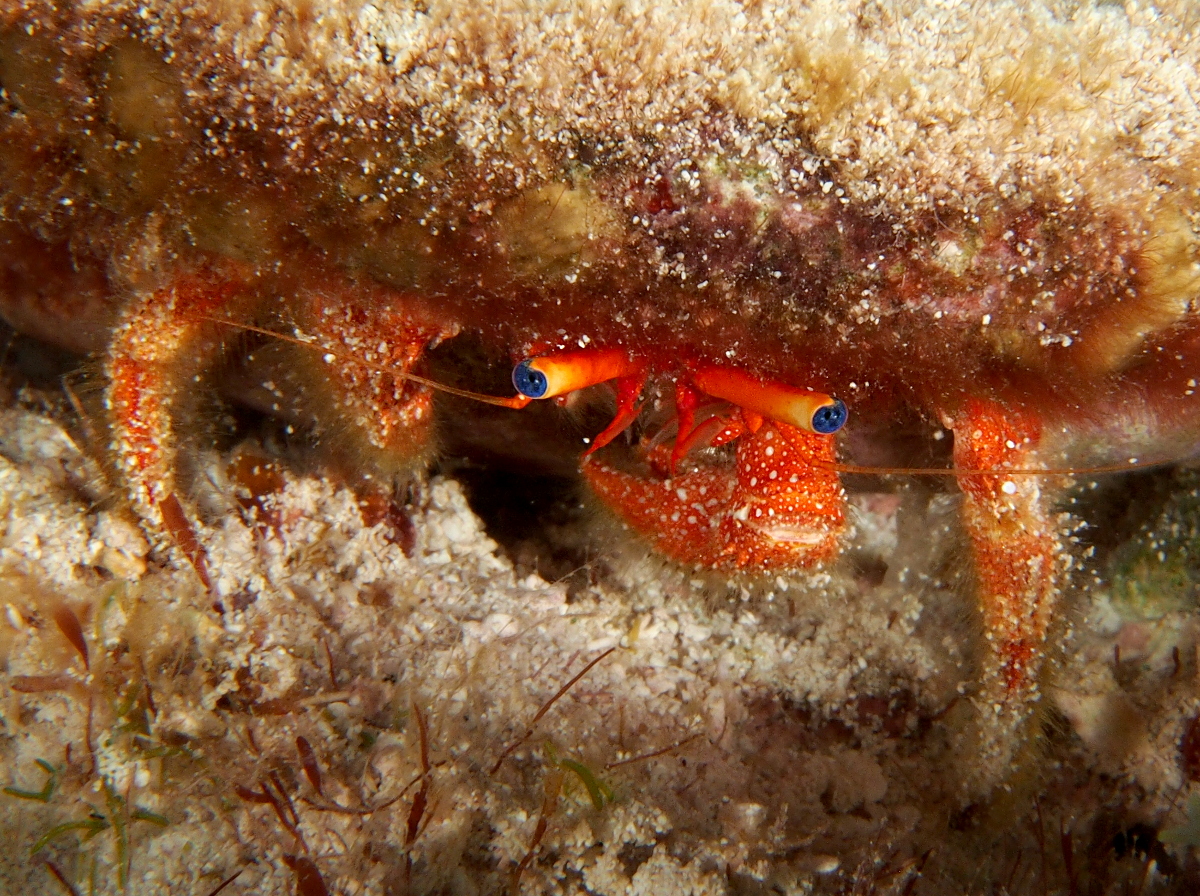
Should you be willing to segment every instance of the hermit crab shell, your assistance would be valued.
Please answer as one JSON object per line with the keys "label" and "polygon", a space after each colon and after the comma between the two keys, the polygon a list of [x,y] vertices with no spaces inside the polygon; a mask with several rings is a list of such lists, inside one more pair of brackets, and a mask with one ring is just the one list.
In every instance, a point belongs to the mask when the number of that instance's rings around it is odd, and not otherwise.
{"label": "hermit crab shell", "polygon": [[[1164,359],[1190,349],[1197,274],[1197,74],[1187,22],[1162,12],[1104,6],[1063,11],[1004,4],[933,11],[913,4],[695,2],[680,6],[390,4],[108,3],[73,9],[32,2],[7,7],[0,65],[5,100],[0,205],[10,246],[39,242],[73,267],[81,319],[103,318],[105,294],[146,279],[165,254],[216,253],[267,271],[314,247],[343,268],[409,293],[441,315],[507,346],[584,339],[709,363],[737,362],[885,416],[951,411],[969,394],[988,394],[1086,418],[1130,382],[1159,409],[1190,412],[1184,372]],[[36,276],[12,261],[6,316],[38,329]]]}

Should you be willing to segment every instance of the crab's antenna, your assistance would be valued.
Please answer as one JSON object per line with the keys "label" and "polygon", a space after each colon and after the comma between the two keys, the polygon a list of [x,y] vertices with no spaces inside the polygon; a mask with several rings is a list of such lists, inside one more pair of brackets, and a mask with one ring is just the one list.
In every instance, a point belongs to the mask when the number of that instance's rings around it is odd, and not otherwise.
{"label": "crab's antenna", "polygon": [[[354,359],[353,363],[359,367],[405,379],[444,393],[477,401],[494,406],[519,409],[525,407],[530,401],[524,396],[509,398],[488,395],[454,387],[410,372],[396,370],[387,366],[375,364],[359,359]],[[257,334],[312,349],[319,350],[340,359],[339,354],[316,342],[270,329],[212,316],[196,314],[193,319],[219,324],[240,330]]]}
{"label": "crab's antenna", "polygon": [[1162,468],[1179,462],[1175,460],[1163,460],[1144,462],[1131,457],[1128,462],[1081,468],[1015,468],[971,469],[909,467],[879,467],[831,462],[814,461],[814,465],[831,472],[872,475],[931,476],[946,476],[960,478],[979,476],[997,476],[1001,475],[1032,476],[1060,475],[1067,476],[1115,473]]}

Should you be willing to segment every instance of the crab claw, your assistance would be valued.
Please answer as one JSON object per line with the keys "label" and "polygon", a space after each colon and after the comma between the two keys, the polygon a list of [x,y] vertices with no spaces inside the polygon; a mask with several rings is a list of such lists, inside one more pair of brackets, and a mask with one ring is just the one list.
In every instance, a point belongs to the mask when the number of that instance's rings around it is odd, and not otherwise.
{"label": "crab claw", "polygon": [[752,434],[743,434],[737,443],[735,469],[704,467],[666,479],[643,478],[619,471],[595,458],[583,466],[584,474],[595,493],[630,527],[653,543],[659,551],[679,562],[718,570],[755,572],[805,568],[830,560],[838,553],[845,528],[844,493],[837,474],[829,466],[835,458],[832,436],[808,433],[786,424],[768,421]]}

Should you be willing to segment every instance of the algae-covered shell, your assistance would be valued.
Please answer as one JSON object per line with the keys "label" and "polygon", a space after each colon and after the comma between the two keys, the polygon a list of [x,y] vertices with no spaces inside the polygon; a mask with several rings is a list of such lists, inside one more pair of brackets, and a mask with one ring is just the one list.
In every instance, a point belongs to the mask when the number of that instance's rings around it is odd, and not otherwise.
{"label": "algae-covered shell", "polygon": [[[3,10],[0,73],[5,92],[0,208],[10,244],[65,254],[82,277],[99,271],[117,291],[168,256],[197,251],[239,258],[265,271],[314,246],[347,270],[415,294],[446,317],[506,346],[546,342],[559,334],[741,363],[887,413],[953,409],[967,393],[993,392],[1038,406],[1096,407],[1124,380],[1180,410],[1183,380],[1158,357],[1190,349],[1198,254],[1196,51],[1186,8],[994,4],[933,9],[914,3],[742,3],[704,0],[678,7],[609,3],[525,4],[236,2],[138,3],[116,1],[73,7],[27,2]],[[27,321],[21,301],[9,290],[8,317]]]}

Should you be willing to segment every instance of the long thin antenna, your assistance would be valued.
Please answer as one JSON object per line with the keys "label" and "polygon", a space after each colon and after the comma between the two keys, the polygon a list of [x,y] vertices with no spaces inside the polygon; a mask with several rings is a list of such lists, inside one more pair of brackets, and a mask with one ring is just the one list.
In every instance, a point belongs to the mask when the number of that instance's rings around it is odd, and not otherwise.
{"label": "long thin antenna", "polygon": [[[410,372],[397,370],[360,359],[354,359],[352,363],[369,370],[408,380],[445,393],[501,407],[519,409],[528,405],[528,399],[523,396],[508,398],[487,395],[447,385]],[[333,355],[337,359],[341,359],[340,355],[319,342],[311,341],[270,329],[207,315],[194,315],[191,319],[224,325],[235,329],[258,334]]]}
{"label": "long thin antenna", "polygon": [[832,462],[814,461],[813,465],[833,472],[872,475],[951,476],[956,477],[993,476],[1057,475],[1072,476],[1148,470],[1168,466],[1178,462],[1171,460],[1139,462],[1132,458],[1129,462],[1082,468],[1026,468],[966,469],[910,467],[876,467]]}

